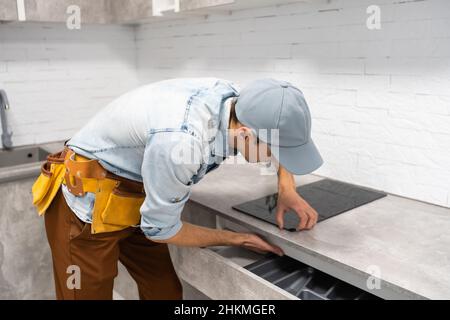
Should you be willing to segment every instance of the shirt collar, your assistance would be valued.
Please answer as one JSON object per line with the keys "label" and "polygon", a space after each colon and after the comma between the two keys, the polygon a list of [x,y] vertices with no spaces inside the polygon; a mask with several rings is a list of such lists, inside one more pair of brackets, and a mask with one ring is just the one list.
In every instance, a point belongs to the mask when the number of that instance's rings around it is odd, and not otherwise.
{"label": "shirt collar", "polygon": [[228,158],[228,157],[236,154],[234,150],[230,150],[229,145],[229,139],[228,135],[230,118],[231,106],[233,98],[228,98],[223,104],[219,117],[219,126],[215,141],[214,151],[214,155],[218,157]]}

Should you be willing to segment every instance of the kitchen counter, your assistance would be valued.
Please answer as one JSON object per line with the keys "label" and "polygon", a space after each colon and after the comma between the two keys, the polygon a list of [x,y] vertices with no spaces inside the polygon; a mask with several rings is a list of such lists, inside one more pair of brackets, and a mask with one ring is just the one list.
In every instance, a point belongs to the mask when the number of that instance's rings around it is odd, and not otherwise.
{"label": "kitchen counter", "polygon": [[[247,164],[229,165],[233,158],[208,175],[193,189],[189,206],[195,221],[195,210],[206,212],[214,219],[218,215],[219,224],[237,231],[249,231],[257,233],[283,248],[287,255],[371,293],[386,299],[450,299],[450,209],[392,195],[368,204],[319,223],[313,230],[294,233],[285,230],[280,231],[277,227],[232,209],[234,205],[277,192],[277,176],[260,174],[261,166]],[[28,189],[32,181],[27,179],[39,175],[41,162],[0,169],[0,183],[25,179]],[[308,175],[296,178],[297,184],[302,185],[321,180],[320,176]],[[63,142],[56,142],[39,146],[51,153],[62,150]],[[367,286],[368,282],[373,284],[378,278],[380,282],[379,289],[369,290]],[[257,291],[265,288],[258,283]],[[6,200],[6,203],[16,203],[16,200]],[[4,187],[11,188],[10,184]]]}
{"label": "kitchen counter", "polygon": [[[313,230],[298,232],[280,231],[277,227],[232,209],[231,206],[277,192],[277,176],[261,175],[259,166],[247,164],[230,165],[226,163],[211,173],[200,183],[193,188],[190,204],[194,216],[196,207],[229,221],[234,225],[259,234],[283,248],[287,255],[383,298],[388,299],[450,299],[450,209],[392,195],[347,212],[338,216],[319,223]],[[302,185],[317,181],[323,178],[313,175],[296,177],[297,184]],[[375,289],[369,291],[367,283],[375,285]]]}
{"label": "kitchen counter", "polygon": [[[7,299],[55,299],[51,253],[47,241],[43,218],[38,216],[35,208],[32,204],[31,188],[40,172],[41,162],[0,168],[0,202],[2,206],[0,217],[0,289],[0,300]],[[137,299],[137,288],[131,277],[123,266],[119,263],[119,274],[115,281],[114,293],[116,298],[121,297],[129,299]],[[64,142],[55,142],[30,147],[39,147],[50,153],[60,152],[64,146]],[[25,146],[16,148],[29,148]]]}
{"label": "kitchen counter", "polygon": [[[37,177],[39,175],[42,162],[36,162],[34,163],[26,164],[1,168],[0,169],[0,183],[33,177]],[[64,142],[54,142],[50,143],[44,144],[37,146],[50,153],[56,153],[64,148]],[[1,150],[0,152],[10,152]]]}
{"label": "kitchen counter", "polygon": [[[54,299],[54,285],[52,271],[52,262],[50,249],[48,245],[44,224],[44,219],[38,215],[32,203],[32,195],[31,190],[36,178],[40,172],[41,162],[26,164],[0,168],[0,202],[2,206],[0,212],[0,300],[22,299],[41,300]],[[46,144],[38,146],[30,146],[30,148],[40,147],[49,153],[53,153],[62,149],[63,142]],[[23,149],[28,149],[28,147],[14,148],[13,152]],[[0,155],[6,153],[11,151],[0,151]],[[44,158],[40,156],[36,160]]]}

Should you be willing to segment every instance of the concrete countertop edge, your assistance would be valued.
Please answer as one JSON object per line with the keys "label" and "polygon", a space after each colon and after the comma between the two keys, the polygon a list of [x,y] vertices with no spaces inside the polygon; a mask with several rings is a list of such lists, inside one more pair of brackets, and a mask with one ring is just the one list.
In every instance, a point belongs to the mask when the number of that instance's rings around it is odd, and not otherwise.
{"label": "concrete countertop edge", "polygon": [[[227,214],[209,207],[195,200],[189,200],[190,204],[197,206],[202,209],[229,220],[230,221],[257,232],[261,235],[276,238],[281,243],[314,258],[319,259],[323,262],[329,265],[339,269],[345,273],[349,273],[357,277],[361,280],[365,280],[372,275],[355,268],[349,265],[333,259],[327,256],[305,247],[300,244],[283,238],[278,235],[259,228],[256,226],[248,222],[240,220]],[[393,295],[404,298],[402,299],[427,300],[432,299],[411,291],[386,280],[380,279],[384,285],[395,293],[397,293]],[[259,219],[244,214],[234,209],[237,215],[241,215],[249,220],[260,221]],[[385,298],[389,298],[381,294],[380,297]],[[362,288],[358,284],[357,286],[366,291],[367,289]],[[347,279],[340,279],[345,281]],[[312,266],[316,268],[318,266]]]}
{"label": "concrete countertop edge", "polygon": [[38,164],[25,165],[10,167],[0,170],[0,183],[12,182],[15,181],[39,176],[40,169],[42,162],[36,163]]}

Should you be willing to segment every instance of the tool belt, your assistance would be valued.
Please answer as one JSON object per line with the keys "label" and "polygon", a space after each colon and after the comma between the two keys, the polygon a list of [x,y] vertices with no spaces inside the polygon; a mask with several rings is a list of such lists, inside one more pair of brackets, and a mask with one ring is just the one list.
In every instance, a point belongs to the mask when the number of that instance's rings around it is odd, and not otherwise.
{"label": "tool belt", "polygon": [[91,160],[76,154],[70,148],[66,148],[61,152],[47,156],[47,161],[41,166],[41,174],[32,187],[33,203],[37,208],[39,215],[43,216],[63,183],[70,193],[80,198],[87,193],[95,193],[95,201],[92,216],[92,223],[91,232],[94,234],[118,231],[140,224],[140,210],[145,198],[144,188],[142,183],[120,177],[109,172],[101,166],[97,160]]}

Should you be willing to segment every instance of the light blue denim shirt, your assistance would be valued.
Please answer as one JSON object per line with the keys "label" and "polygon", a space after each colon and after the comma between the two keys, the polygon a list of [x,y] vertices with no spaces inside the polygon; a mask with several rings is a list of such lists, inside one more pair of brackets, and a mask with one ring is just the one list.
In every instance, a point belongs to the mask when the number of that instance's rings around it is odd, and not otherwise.
{"label": "light blue denim shirt", "polygon": [[[227,135],[230,114],[231,98],[238,96],[238,90],[230,81],[212,78],[193,78],[168,80],[141,87],[118,98],[101,111],[66,144],[79,155],[98,160],[103,167],[119,176],[143,182],[146,194],[146,198],[141,208],[141,220],[140,227],[148,238],[155,240],[163,240],[173,237],[182,227],[180,216],[184,206],[190,195],[191,186],[201,180],[205,174],[215,168],[229,155]],[[63,194],[69,206],[80,219],[87,223],[92,223],[92,211],[95,199],[94,195],[88,193],[83,197],[75,197],[63,185]]]}

